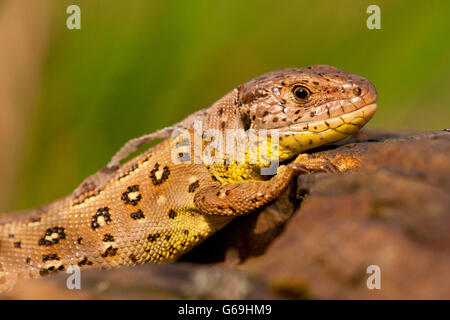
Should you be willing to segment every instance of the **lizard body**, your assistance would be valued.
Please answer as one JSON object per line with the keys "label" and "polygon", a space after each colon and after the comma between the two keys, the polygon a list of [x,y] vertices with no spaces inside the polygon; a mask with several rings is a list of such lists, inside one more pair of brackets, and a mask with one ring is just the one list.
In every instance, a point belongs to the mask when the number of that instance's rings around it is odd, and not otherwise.
{"label": "lizard body", "polygon": [[[341,140],[358,131],[372,116],[376,109],[376,91],[367,79],[327,66],[313,66],[299,69],[284,69],[263,75],[237,87],[208,108],[201,110],[175,125],[131,141],[120,150],[106,167],[87,179],[70,196],[38,209],[0,216],[0,290],[10,287],[18,276],[34,277],[65,269],[72,265],[105,268],[149,262],[170,262],[175,260],[238,216],[251,212],[277,198],[284,192],[293,178],[302,172],[314,170],[326,170],[328,165],[301,153],[324,144]],[[277,129],[279,141],[274,149],[271,143],[272,135],[265,140],[257,140],[250,149],[238,152],[244,161],[237,161],[219,153],[231,144],[226,139],[228,130],[238,130],[245,132]],[[161,143],[121,165],[120,161],[143,144],[156,138],[165,138]],[[261,175],[260,169],[269,167],[272,160],[284,161],[297,156],[294,162],[280,166],[272,177]],[[215,141],[206,134],[209,130],[217,133],[213,138],[224,142],[215,148],[209,148]],[[203,158],[209,149],[216,161],[207,164]],[[266,143],[267,150],[262,153],[262,142]]]}

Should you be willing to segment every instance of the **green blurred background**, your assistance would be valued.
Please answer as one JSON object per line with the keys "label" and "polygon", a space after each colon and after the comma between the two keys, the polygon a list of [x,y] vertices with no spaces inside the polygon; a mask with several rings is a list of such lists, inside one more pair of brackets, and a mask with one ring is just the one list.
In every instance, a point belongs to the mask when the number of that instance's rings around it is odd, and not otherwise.
{"label": "green blurred background", "polygon": [[[71,192],[84,178],[104,165],[121,145],[129,139],[172,124],[196,110],[207,106],[235,86],[265,72],[280,68],[327,64],[367,77],[376,87],[379,94],[379,110],[367,127],[394,130],[422,130],[441,129],[449,126],[450,74],[450,1],[247,1],[237,0],[229,1],[65,0],[49,1],[34,7],[30,15],[43,16],[36,24],[26,24],[31,31],[42,23],[48,23],[47,35],[34,86],[27,93],[19,89],[19,96],[27,94],[33,97],[26,108],[20,109],[26,119],[15,147],[16,155],[4,169],[5,178],[0,184],[4,197],[0,199],[0,210],[15,210],[41,205]],[[75,3],[81,7],[82,30],[66,29],[66,7]],[[366,7],[375,3],[381,7],[381,30],[369,30],[366,26]],[[27,48],[33,57],[33,49],[42,33],[36,32]],[[0,20],[9,3],[0,0]],[[11,156],[7,148],[3,148],[1,153],[4,163]],[[12,129],[3,139],[8,142],[16,133]],[[8,42],[2,41],[1,50],[8,50]],[[27,69],[16,66],[27,79]]]}

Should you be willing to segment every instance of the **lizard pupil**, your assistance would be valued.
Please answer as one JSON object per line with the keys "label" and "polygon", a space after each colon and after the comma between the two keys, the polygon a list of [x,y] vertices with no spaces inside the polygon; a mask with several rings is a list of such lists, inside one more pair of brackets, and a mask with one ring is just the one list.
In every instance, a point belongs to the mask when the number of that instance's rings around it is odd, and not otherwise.
{"label": "lizard pupil", "polygon": [[293,88],[293,92],[295,96],[298,100],[303,100],[307,99],[310,93],[308,89],[302,86],[296,86]]}

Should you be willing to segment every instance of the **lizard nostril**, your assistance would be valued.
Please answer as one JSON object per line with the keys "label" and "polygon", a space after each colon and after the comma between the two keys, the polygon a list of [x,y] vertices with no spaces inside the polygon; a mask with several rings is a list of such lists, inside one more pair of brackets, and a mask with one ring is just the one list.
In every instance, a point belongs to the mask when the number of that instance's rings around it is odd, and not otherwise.
{"label": "lizard nostril", "polygon": [[361,89],[360,87],[357,87],[353,88],[353,94],[356,96],[360,96],[361,94]]}

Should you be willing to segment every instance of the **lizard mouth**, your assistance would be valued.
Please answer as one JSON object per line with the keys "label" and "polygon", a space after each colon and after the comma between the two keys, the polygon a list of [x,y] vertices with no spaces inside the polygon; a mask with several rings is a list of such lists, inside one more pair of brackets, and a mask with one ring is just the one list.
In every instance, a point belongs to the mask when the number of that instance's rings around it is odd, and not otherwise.
{"label": "lizard mouth", "polygon": [[[377,103],[371,103],[350,112],[344,113],[340,115],[324,119],[309,121],[305,121],[294,123],[279,131],[283,134],[297,134],[301,132],[309,132],[320,133],[331,129],[343,132],[353,131],[351,133],[360,129],[372,118],[376,111],[377,107]],[[356,127],[353,130],[352,127]]]}
{"label": "lizard mouth", "polygon": [[279,142],[282,149],[286,148],[300,152],[344,139],[357,132],[372,118],[375,113],[378,105],[374,102],[359,108],[353,111],[344,113],[330,118],[311,121],[304,121],[292,124],[285,128],[279,130]]}

